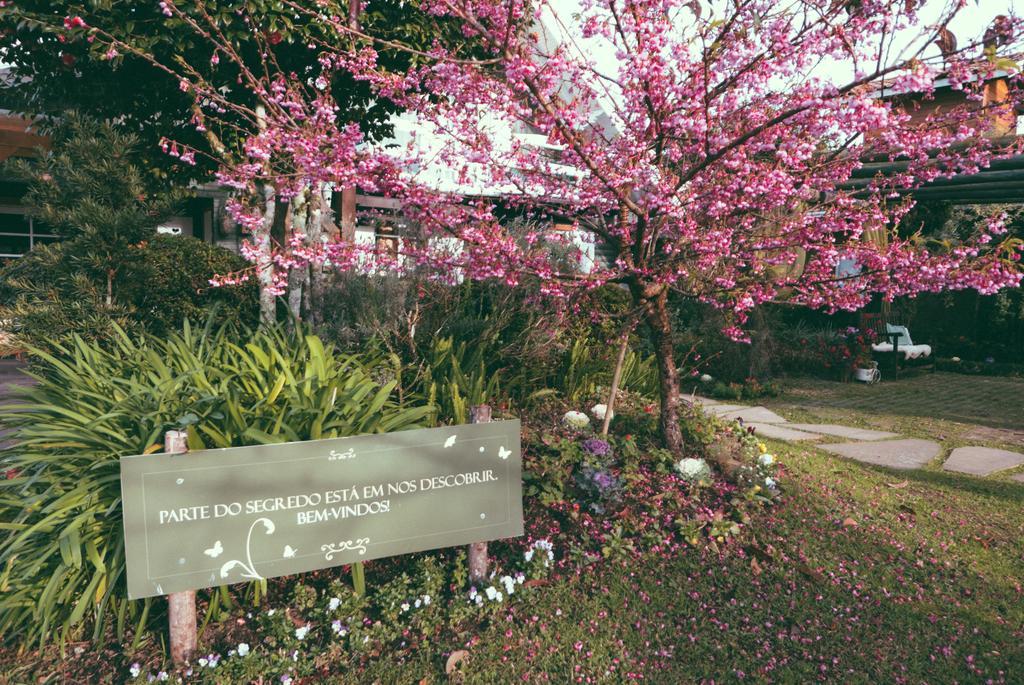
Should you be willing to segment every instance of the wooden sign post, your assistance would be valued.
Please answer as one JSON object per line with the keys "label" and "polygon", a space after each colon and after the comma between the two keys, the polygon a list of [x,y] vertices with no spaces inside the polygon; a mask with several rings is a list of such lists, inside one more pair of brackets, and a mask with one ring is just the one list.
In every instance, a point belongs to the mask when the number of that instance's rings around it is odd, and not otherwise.
{"label": "wooden sign post", "polygon": [[447,547],[470,545],[474,578],[487,577],[487,541],[523,535],[520,427],[518,420],[485,422],[489,411],[475,410],[479,423],[338,438],[185,452],[184,437],[168,435],[168,453],[121,457],[121,474],[128,598],[170,595],[171,648],[176,660],[185,658],[195,647],[195,590],[307,572],[392,556]]}
{"label": "wooden sign post", "polygon": [[[170,648],[173,663],[180,665],[188,661],[197,648],[197,622],[195,590],[170,593],[168,597],[168,613]],[[165,435],[164,452],[170,454],[182,454],[187,452],[187,433],[183,431],[168,431]]]}
{"label": "wooden sign post", "polygon": [[[487,541],[470,543],[468,550],[468,556],[469,578],[471,583],[483,582],[487,578],[488,562],[488,548]],[[470,407],[470,420],[471,424],[490,423],[492,419],[491,407],[487,403]]]}

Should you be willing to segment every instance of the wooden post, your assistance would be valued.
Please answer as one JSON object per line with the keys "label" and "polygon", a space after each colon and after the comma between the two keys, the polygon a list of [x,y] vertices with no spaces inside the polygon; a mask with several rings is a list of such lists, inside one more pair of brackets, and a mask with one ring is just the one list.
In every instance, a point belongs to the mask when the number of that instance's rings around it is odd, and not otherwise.
{"label": "wooden post", "polygon": [[606,404],[606,409],[602,424],[601,435],[607,436],[613,413],[615,399],[618,389],[625,355],[628,349],[629,343],[629,333],[627,330],[620,347],[616,365],[614,369],[610,392]]}
{"label": "wooden post", "polygon": [[341,206],[338,224],[340,228],[340,236],[342,241],[351,243],[355,242],[355,238],[357,219],[357,190],[354,186],[342,189],[341,196]]}
{"label": "wooden post", "polygon": [[[468,550],[469,579],[471,583],[482,583],[487,579],[488,571],[488,556],[487,541],[470,543]],[[479,423],[490,423],[492,418],[491,408],[487,403],[470,407],[470,422],[474,424]]]}
{"label": "wooden post", "polygon": [[[172,593],[168,596],[168,615],[171,657],[175,664],[180,665],[188,661],[197,648],[197,623],[195,591],[185,591],[184,592]],[[165,433],[164,451],[172,455],[188,452],[186,431],[171,431]]]}

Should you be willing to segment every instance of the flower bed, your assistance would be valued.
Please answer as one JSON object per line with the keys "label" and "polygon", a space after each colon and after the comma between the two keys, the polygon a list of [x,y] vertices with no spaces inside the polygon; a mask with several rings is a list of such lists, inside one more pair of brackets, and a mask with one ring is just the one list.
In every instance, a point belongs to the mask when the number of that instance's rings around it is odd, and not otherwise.
{"label": "flower bed", "polygon": [[[562,421],[563,409],[526,419],[523,440],[526,537],[490,543],[492,576],[481,586],[469,586],[465,549],[448,549],[366,563],[367,595],[357,595],[350,586],[345,568],[268,581],[265,600],[257,585],[212,590],[199,607],[208,620],[201,638],[201,652],[186,669],[171,671],[155,639],[164,621],[155,602],[144,631],[127,634],[119,676],[142,683],[180,678],[188,682],[243,682],[308,683],[341,673],[358,674],[383,659],[399,663],[415,660],[425,646],[438,643],[459,644],[494,624],[503,612],[513,611],[523,597],[598,567],[652,557],[669,558],[732,544],[758,506],[773,501],[779,492],[764,485],[765,474],[775,475],[775,465],[759,462],[757,441],[740,429],[704,419],[692,419],[695,451],[706,440],[727,440],[745,455],[750,477],[733,484],[717,479],[696,453],[692,459],[701,465],[697,479],[675,456],[657,446],[646,402],[624,402],[614,426],[637,432],[599,437],[583,421]],[[86,680],[109,673],[106,665],[86,658],[71,663]],[[109,630],[105,641],[115,642]]]}

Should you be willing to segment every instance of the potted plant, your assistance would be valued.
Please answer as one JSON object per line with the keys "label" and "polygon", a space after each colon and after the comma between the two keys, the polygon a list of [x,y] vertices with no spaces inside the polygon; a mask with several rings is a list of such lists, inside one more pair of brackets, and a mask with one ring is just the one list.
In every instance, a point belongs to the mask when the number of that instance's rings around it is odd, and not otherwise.
{"label": "potted plant", "polygon": [[879,370],[877,361],[872,360],[863,362],[853,369],[853,378],[855,380],[867,383],[873,383],[877,382],[882,378]]}
{"label": "potted plant", "polygon": [[852,373],[854,380],[869,383],[874,383],[879,381],[881,377],[877,361],[872,358],[872,345],[874,338],[872,331],[860,331],[856,329],[848,329],[847,338],[853,356]]}
{"label": "potted plant", "polygon": [[823,357],[823,365],[837,374],[839,379],[844,382],[853,379],[869,382],[876,382],[880,376],[877,367],[871,356],[872,333],[861,331],[853,326],[839,331],[819,341],[819,349]]}

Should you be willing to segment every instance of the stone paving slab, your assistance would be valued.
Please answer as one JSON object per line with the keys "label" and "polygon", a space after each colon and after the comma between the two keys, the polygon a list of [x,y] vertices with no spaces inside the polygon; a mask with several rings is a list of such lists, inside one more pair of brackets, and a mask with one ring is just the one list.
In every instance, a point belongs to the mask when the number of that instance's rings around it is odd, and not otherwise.
{"label": "stone paving slab", "polygon": [[750,407],[746,405],[724,404],[716,404],[711,406],[706,407],[707,412],[711,413],[717,416],[727,413],[740,410],[749,409]]}
{"label": "stone paving slab", "polygon": [[886,441],[845,443],[822,445],[820,448],[835,454],[867,463],[898,469],[913,469],[923,467],[940,454],[942,449],[940,444],[933,441],[917,439],[903,439]]}
{"label": "stone paving slab", "polygon": [[943,465],[944,470],[975,475],[984,476],[1024,464],[1024,454],[1010,451],[976,446],[955,448]]}
{"label": "stone paving slab", "polygon": [[733,420],[742,419],[746,424],[753,423],[763,423],[767,424],[786,423],[785,419],[767,408],[760,406],[746,408],[717,414],[721,418],[728,420]]}
{"label": "stone paving slab", "polygon": [[681,399],[688,404],[699,404],[706,406],[718,405],[720,402],[716,400],[698,395],[686,395]]}
{"label": "stone paving slab", "polygon": [[834,436],[859,441],[871,441],[899,437],[897,433],[844,426],[836,424],[787,424],[788,427],[819,434]]}
{"label": "stone paving slab", "polygon": [[771,423],[763,423],[751,422],[743,424],[747,427],[754,428],[756,436],[786,441],[790,442],[805,441],[812,441],[822,439],[822,435],[791,429],[786,425],[782,425]]}

